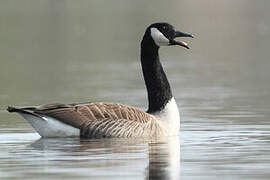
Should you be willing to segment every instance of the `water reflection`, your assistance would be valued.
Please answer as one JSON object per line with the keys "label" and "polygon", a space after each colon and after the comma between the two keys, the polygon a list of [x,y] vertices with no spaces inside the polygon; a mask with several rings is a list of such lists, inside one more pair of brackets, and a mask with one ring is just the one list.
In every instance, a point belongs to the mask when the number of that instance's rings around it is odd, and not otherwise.
{"label": "water reflection", "polygon": [[[120,176],[127,176],[131,178],[136,175],[144,179],[169,179],[176,180],[180,179],[180,147],[179,136],[174,137],[159,139],[88,139],[70,138],[48,139],[40,139],[29,145],[27,148],[31,149],[33,160],[31,164],[36,167],[39,166],[44,166],[39,162],[50,161],[52,162],[54,171],[50,173],[56,173],[59,179],[64,175],[60,172],[64,169],[73,173],[76,171],[80,172],[81,179],[83,176],[92,177],[96,174],[101,179],[109,179],[107,178],[116,179]],[[106,175],[98,172],[97,168],[107,169]],[[128,170],[126,172],[122,170]],[[62,170],[58,172],[61,168]]]}
{"label": "water reflection", "polygon": [[153,142],[149,143],[149,155],[148,178],[145,179],[151,179],[156,180],[154,179],[162,180],[167,179],[176,180],[180,179],[180,145],[179,138],[180,137],[176,136],[175,137],[171,137],[161,140],[157,142]]}

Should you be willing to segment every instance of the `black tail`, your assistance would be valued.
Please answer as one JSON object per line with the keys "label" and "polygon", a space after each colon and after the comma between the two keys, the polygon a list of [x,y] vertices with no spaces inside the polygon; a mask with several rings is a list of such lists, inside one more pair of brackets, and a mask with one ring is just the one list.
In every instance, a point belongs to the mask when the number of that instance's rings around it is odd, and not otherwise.
{"label": "black tail", "polygon": [[19,108],[14,107],[10,106],[8,106],[7,111],[11,113],[14,112],[29,114],[43,119],[43,117],[37,113],[33,111],[34,109],[33,107]]}
{"label": "black tail", "polygon": [[11,113],[14,112],[19,112],[20,110],[20,109],[10,106],[8,106],[7,111]]}
{"label": "black tail", "polygon": [[33,112],[37,109],[34,107],[28,107],[18,108],[10,106],[8,106],[7,111],[12,113],[13,112],[18,112],[33,111]]}

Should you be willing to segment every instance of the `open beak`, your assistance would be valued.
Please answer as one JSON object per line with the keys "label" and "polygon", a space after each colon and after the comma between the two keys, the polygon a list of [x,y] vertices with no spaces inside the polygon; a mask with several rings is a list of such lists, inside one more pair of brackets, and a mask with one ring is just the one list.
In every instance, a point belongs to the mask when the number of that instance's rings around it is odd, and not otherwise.
{"label": "open beak", "polygon": [[[186,42],[182,41],[177,41],[173,39],[171,40],[170,41],[170,45],[178,45],[186,48],[189,49],[188,44]],[[175,31],[175,33],[174,38],[181,37],[189,37],[194,38],[194,36],[190,34],[181,32],[179,31]]]}

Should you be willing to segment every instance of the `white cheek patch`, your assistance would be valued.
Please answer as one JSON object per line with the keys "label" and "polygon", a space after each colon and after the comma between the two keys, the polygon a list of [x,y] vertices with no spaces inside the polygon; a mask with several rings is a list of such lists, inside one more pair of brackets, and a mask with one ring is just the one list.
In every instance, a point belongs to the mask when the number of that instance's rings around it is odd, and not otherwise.
{"label": "white cheek patch", "polygon": [[151,28],[151,34],[152,38],[157,46],[168,46],[169,44],[169,40],[156,28]]}

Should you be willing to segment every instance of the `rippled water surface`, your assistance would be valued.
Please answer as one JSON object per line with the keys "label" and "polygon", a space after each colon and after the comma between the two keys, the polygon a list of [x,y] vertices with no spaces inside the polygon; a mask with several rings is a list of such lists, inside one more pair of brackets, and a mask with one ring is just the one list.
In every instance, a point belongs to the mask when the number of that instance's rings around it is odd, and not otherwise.
{"label": "rippled water surface", "polygon": [[[270,3],[266,0],[257,1],[247,0],[223,0],[219,1],[207,0],[199,2],[195,0],[171,1],[127,1],[119,0],[110,2],[101,0],[91,1],[14,0],[0,2],[0,156],[0,179],[139,179],[181,179],[185,180],[222,179],[270,179],[270,87],[269,83],[270,71],[269,51],[270,41]],[[29,124],[16,114],[9,114],[5,110],[8,105],[26,106],[57,102],[66,103],[94,101],[102,101],[117,102],[136,106],[142,109],[147,109],[146,92],[139,62],[139,44],[145,28],[149,24],[158,21],[168,21],[180,30],[194,34],[196,38],[185,40],[191,45],[191,51],[176,47],[162,48],[160,54],[163,65],[171,84],[175,98],[179,106],[181,117],[181,131],[179,136],[160,139],[83,139],[75,138],[41,139]]]}

